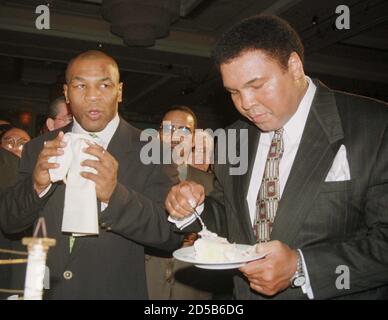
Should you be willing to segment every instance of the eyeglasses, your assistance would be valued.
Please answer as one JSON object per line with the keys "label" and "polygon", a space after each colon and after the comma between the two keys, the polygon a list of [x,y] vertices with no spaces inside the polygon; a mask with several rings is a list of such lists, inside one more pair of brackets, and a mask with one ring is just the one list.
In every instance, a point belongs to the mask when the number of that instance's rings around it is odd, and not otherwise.
{"label": "eyeglasses", "polygon": [[3,137],[1,141],[1,142],[3,146],[4,147],[8,149],[16,149],[21,151],[26,143],[29,141],[27,140],[22,138],[14,137]]}
{"label": "eyeglasses", "polygon": [[179,135],[187,135],[192,134],[192,130],[189,127],[185,126],[177,126],[169,124],[164,124],[160,126],[160,130],[162,134],[166,134],[166,135],[174,133],[175,131],[178,132]]}

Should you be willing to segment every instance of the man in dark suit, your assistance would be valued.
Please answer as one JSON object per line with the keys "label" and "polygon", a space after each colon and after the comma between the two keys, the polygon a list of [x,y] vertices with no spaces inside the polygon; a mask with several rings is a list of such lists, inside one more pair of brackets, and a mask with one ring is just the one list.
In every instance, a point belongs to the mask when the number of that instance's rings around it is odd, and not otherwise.
{"label": "man in dark suit", "polygon": [[0,166],[1,170],[0,181],[0,189],[3,189],[13,185],[14,182],[16,181],[19,158],[15,155],[5,149],[0,147]]}
{"label": "man in dark suit", "polygon": [[388,299],[388,106],[382,102],[329,89],[322,83],[305,76],[303,68],[303,47],[297,33],[284,21],[274,16],[256,16],[241,22],[222,35],[215,48],[214,56],[221,73],[225,88],[229,91],[236,107],[246,120],[236,122],[230,128],[244,131],[248,134],[237,142],[241,145],[248,145],[248,171],[241,175],[230,175],[231,164],[214,165],[214,171],[216,176],[215,191],[205,199],[203,188],[196,183],[185,182],[172,188],[164,204],[172,217],[184,219],[173,221],[179,226],[194,220],[190,203],[197,206],[210,230],[226,235],[231,242],[254,245],[257,241],[257,251],[265,254],[265,258],[247,263],[234,278],[235,294],[238,299]]}
{"label": "man in dark suit", "polygon": [[[209,276],[209,272],[205,272],[192,266],[191,264],[177,260],[171,256],[171,252],[156,250],[151,248],[146,251],[146,269],[147,283],[150,299],[155,300],[206,300],[211,298],[213,293],[221,281],[219,280],[214,284],[208,279],[217,280],[217,274]],[[172,154],[174,151],[181,156],[182,163],[178,164],[179,179],[182,181],[188,179],[204,185],[206,194],[210,192],[213,188],[213,175],[202,171],[194,167],[188,163],[192,155],[192,151],[195,147],[194,138],[197,127],[197,119],[195,113],[187,106],[176,105],[172,107],[163,115],[159,132],[161,140],[167,145]],[[183,246],[190,246],[197,237],[196,233],[184,234]]]}
{"label": "man in dark suit", "polygon": [[[47,264],[50,270],[50,289],[45,291],[45,298],[58,299],[147,299],[147,293],[144,266],[144,245],[173,249],[180,243],[174,237],[163,206],[163,202],[168,190],[177,180],[177,171],[173,167],[161,165],[144,165],[140,158],[141,143],[139,131],[120,118],[117,112],[122,96],[122,83],[120,83],[118,66],[112,58],[99,51],[89,51],[79,55],[69,63],[66,73],[65,96],[74,116],[74,122],[63,128],[63,132],[52,131],[31,141],[24,150],[20,166],[19,183],[0,196],[1,227],[9,233],[21,231],[35,223],[38,217],[43,216],[47,223],[48,236],[57,239],[56,246],[49,251]],[[96,169],[94,173],[85,171],[81,173],[82,177],[94,181],[99,207],[99,235],[78,237],[73,244],[71,235],[61,233],[65,188],[65,184],[51,182],[48,170],[59,166],[55,163],[49,163],[48,158],[62,154],[65,144],[63,140],[64,132],[96,134],[107,148],[92,143],[83,151],[97,158],[97,160],[86,160],[80,165]]]}
{"label": "man in dark suit", "polygon": [[[15,155],[5,149],[0,147],[0,193],[6,188],[12,186],[16,181],[18,168],[19,158]],[[11,265],[2,265],[0,268],[0,289],[10,289],[11,285],[10,279],[11,275]],[[8,249],[8,250],[12,248],[12,243],[8,236],[4,235],[0,227],[0,249]],[[4,292],[0,292],[0,300],[4,299],[11,294]],[[1,253],[0,255],[0,259],[7,259],[12,258],[10,255]]]}

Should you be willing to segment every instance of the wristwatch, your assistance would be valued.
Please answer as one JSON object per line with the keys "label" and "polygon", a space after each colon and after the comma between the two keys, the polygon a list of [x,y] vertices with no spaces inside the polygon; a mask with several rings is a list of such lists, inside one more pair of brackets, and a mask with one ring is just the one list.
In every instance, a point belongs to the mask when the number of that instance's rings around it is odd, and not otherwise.
{"label": "wristwatch", "polygon": [[305,283],[306,282],[306,278],[304,272],[302,262],[302,258],[299,250],[296,250],[297,256],[297,269],[295,273],[291,279],[290,278],[291,288],[298,288],[302,287]]}

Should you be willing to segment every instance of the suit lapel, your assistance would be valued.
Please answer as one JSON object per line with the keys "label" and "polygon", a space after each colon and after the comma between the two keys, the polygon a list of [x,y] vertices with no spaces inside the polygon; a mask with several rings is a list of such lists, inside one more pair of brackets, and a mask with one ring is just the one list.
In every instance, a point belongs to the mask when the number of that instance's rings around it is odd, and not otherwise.
{"label": "suit lapel", "polygon": [[247,173],[243,175],[239,175],[235,176],[236,182],[235,193],[236,208],[238,212],[242,217],[238,219],[241,223],[241,227],[245,230],[245,234],[248,234],[250,244],[255,242],[249,210],[247,199],[247,196],[252,173],[257,149],[260,137],[260,132],[258,128],[250,124],[249,123],[248,130],[248,141],[242,140],[239,141],[240,145],[247,143],[248,145],[248,168]]}
{"label": "suit lapel", "polygon": [[136,139],[136,135],[134,133],[135,128],[134,128],[121,118],[120,123],[109,144],[107,149],[110,154],[120,163],[119,168],[118,175],[118,179],[124,178],[126,173],[128,172],[128,169],[131,164],[130,161],[125,161],[125,159],[128,159],[128,153],[133,152],[139,152],[140,145],[140,141]]}
{"label": "suit lapel", "polygon": [[309,212],[309,211],[330,168],[343,139],[343,133],[341,123],[333,93],[321,83],[316,83],[317,89],[295,159],[280,202],[271,236],[271,239],[281,241],[288,244],[292,244]]}

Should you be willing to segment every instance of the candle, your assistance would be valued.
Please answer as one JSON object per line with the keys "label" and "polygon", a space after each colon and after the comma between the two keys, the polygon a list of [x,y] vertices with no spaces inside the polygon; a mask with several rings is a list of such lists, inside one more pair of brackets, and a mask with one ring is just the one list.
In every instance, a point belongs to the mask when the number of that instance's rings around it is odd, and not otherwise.
{"label": "candle", "polygon": [[55,239],[41,238],[23,238],[23,244],[28,245],[28,257],[24,293],[24,300],[42,300],[43,292],[43,283],[45,272],[47,253],[49,247],[55,245]]}

